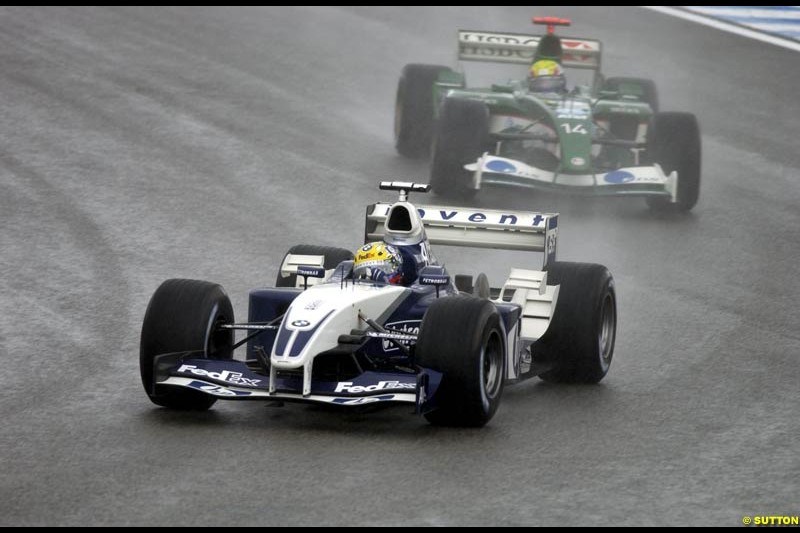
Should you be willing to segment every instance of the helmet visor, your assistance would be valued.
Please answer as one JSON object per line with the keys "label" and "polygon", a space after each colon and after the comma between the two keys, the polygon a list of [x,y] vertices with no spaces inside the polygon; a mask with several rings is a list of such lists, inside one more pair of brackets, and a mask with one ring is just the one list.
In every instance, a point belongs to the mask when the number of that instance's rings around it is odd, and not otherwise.
{"label": "helmet visor", "polygon": [[534,77],[529,80],[529,89],[534,92],[559,92],[564,90],[566,86],[566,79],[561,75],[557,75],[555,76],[540,76]]}

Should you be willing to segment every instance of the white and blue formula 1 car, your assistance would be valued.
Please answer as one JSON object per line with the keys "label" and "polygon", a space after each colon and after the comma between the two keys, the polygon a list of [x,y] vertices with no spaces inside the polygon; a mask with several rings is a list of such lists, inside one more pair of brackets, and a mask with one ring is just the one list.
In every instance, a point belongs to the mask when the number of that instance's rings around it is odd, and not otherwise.
{"label": "white and blue formula 1 car", "polygon": [[[365,242],[381,240],[393,245],[416,246],[425,260],[413,284],[407,287],[353,278],[353,255],[346,249],[302,245],[293,247],[284,257],[275,287],[251,290],[248,323],[236,322],[230,300],[221,286],[201,280],[167,279],[154,293],[146,312],[141,335],[140,368],[145,392],[156,405],[177,409],[208,409],[217,399],[315,402],[346,407],[405,401],[434,425],[483,426],[495,415],[505,385],[538,376],[547,381],[597,383],[607,374],[613,354],[616,330],[616,298],[613,277],[603,265],[556,261],[558,214],[412,205],[406,200],[410,192],[427,192],[428,185],[383,181],[381,189],[399,191],[399,202],[374,204],[367,207]],[[451,276],[433,255],[431,244],[452,245],[543,252],[543,269],[512,268],[503,286],[492,290],[484,274]],[[233,359],[235,349],[246,344],[245,360]],[[234,331],[245,330],[248,335],[236,342]]]}

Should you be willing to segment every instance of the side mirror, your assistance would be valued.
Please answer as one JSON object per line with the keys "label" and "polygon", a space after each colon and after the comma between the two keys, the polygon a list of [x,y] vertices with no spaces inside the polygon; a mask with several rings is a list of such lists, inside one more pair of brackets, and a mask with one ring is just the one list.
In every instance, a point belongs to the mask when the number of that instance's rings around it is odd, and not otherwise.
{"label": "side mirror", "polygon": [[306,290],[308,286],[308,277],[319,278],[325,278],[325,269],[321,267],[313,266],[301,265],[297,265],[296,275],[303,277],[304,281],[304,290]]}
{"label": "side mirror", "polygon": [[424,285],[445,286],[450,283],[450,279],[449,275],[439,275],[441,274],[433,275],[423,274],[420,278],[420,284]]}
{"label": "side mirror", "polygon": [[419,281],[421,285],[431,285],[436,287],[437,299],[439,296],[439,292],[441,287],[446,286],[450,283],[450,279],[449,275],[437,273],[438,274],[429,274],[422,272],[419,277]]}

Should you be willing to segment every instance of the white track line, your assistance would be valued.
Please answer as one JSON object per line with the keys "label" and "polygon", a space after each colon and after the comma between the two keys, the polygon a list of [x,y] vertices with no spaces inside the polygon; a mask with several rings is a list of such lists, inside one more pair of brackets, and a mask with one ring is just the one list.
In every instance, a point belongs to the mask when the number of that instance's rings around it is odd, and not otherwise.
{"label": "white track line", "polygon": [[800,52],[800,43],[789,39],[763,33],[755,30],[751,30],[738,25],[677,9],[663,6],[640,6],[648,9],[701,24],[721,30],[795,51]]}
{"label": "white track line", "polygon": [[714,17],[724,17],[729,16],[734,17],[795,19],[800,19],[800,10],[786,9],[766,9],[737,7],[719,6],[689,6],[688,9],[693,12]]}

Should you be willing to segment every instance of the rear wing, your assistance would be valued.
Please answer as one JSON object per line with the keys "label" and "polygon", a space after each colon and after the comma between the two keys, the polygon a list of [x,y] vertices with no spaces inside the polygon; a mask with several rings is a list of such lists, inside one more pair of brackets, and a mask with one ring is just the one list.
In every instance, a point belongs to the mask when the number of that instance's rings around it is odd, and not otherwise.
{"label": "rear wing", "polygon": [[[459,60],[524,64],[529,65],[533,59],[541,37],[532,35],[509,33],[466,30],[458,30]],[[563,51],[561,64],[566,67],[589,69],[599,71],[600,67],[602,47],[601,42],[597,40],[559,36]]]}
{"label": "rear wing", "polygon": [[[558,214],[444,206],[419,205],[417,209],[428,240],[432,244],[540,252],[544,252],[543,267],[556,260],[558,221]],[[384,239],[384,224],[392,203],[377,203],[367,206],[365,232],[365,243]]]}

